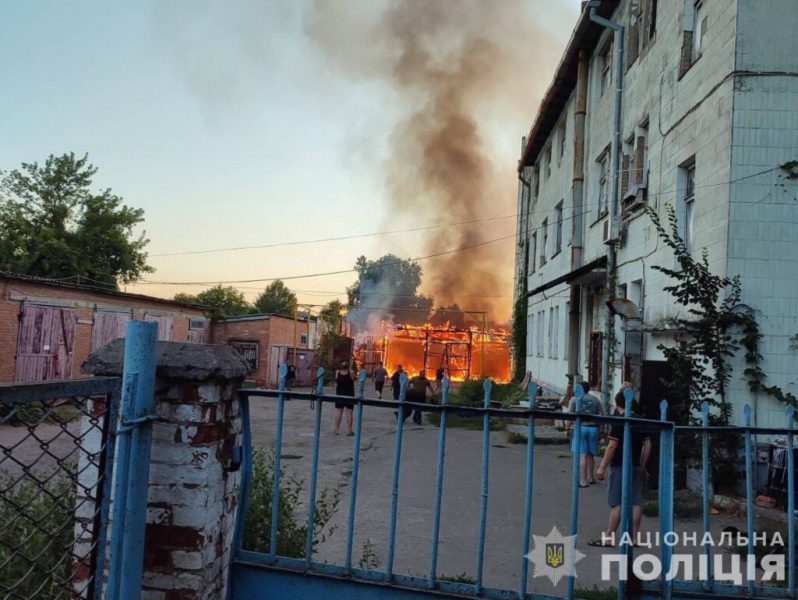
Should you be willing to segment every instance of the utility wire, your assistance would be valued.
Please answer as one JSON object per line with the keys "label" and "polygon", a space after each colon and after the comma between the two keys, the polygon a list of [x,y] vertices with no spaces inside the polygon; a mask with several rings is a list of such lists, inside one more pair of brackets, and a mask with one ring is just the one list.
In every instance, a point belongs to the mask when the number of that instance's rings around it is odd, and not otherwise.
{"label": "utility wire", "polygon": [[[216,281],[185,281],[181,282],[167,281],[158,281],[144,280],[136,284],[171,285],[208,285],[268,282],[278,280],[290,280],[303,279],[356,272],[356,269],[352,268],[335,271],[301,275],[240,280]],[[407,259],[411,262],[417,262],[464,251],[494,243],[516,237],[516,233],[514,231],[512,234],[489,240],[465,246],[420,257]],[[407,261],[401,260],[391,264],[399,264]]]}

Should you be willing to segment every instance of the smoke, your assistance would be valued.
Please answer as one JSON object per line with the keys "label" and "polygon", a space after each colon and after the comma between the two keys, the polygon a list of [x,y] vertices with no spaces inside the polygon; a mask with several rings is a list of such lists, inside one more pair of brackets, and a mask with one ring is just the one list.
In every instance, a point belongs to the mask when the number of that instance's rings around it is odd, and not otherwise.
{"label": "smoke", "polygon": [[[363,12],[361,3],[317,0],[306,16],[306,31],[335,71],[354,80],[377,80],[387,85],[406,112],[390,134],[385,177],[392,215],[427,222],[466,221],[514,213],[517,184],[515,165],[522,134],[527,131],[563,44],[547,32],[558,18],[563,25],[573,18],[573,8],[562,2],[510,0],[400,0]],[[467,308],[490,308],[494,319],[506,318],[510,311],[510,299],[469,299],[463,297],[510,295],[514,257],[513,238],[425,261],[423,290],[441,304],[456,302]],[[516,222],[510,218],[480,224],[436,230],[425,243],[424,253],[443,252],[512,234]],[[541,16],[547,19],[547,27],[540,23]]]}

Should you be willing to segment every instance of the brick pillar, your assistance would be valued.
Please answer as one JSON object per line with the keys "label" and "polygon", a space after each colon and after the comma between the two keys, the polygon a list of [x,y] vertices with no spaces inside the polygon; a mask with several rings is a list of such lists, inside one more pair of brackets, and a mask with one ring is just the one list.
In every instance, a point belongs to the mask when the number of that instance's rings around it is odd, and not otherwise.
{"label": "brick pillar", "polygon": [[[226,594],[228,569],[237,508],[240,477],[233,450],[240,442],[240,421],[236,393],[248,371],[248,365],[231,347],[159,341],[156,389],[156,408],[158,420],[153,424],[153,440],[149,480],[149,490],[142,598],[153,600],[223,600]],[[93,354],[83,366],[84,372],[99,375],[121,375],[123,340],[117,340]]]}

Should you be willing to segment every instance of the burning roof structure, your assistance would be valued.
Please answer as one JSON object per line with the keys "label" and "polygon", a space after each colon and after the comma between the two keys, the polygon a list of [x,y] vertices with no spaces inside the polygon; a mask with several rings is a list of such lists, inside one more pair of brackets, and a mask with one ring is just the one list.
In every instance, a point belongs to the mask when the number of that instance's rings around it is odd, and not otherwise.
{"label": "burning roof structure", "polygon": [[435,325],[428,323],[418,326],[383,321],[381,334],[360,334],[355,339],[355,360],[359,368],[365,368],[370,374],[378,363],[382,362],[388,371],[393,372],[399,364],[411,376],[425,369],[428,377],[432,378],[441,366],[453,381],[461,381],[488,376],[498,382],[508,382],[511,377],[510,333],[500,329],[484,330],[478,327],[456,327],[449,324]]}

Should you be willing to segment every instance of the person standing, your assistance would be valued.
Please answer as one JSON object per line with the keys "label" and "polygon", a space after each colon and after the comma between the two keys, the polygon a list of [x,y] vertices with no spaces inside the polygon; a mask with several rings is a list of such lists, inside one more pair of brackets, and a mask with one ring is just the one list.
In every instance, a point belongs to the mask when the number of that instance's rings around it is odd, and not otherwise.
{"label": "person standing", "polygon": [[[582,421],[580,437],[580,487],[584,488],[596,483],[595,478],[595,457],[598,453],[599,431],[598,423],[589,416],[604,415],[604,411],[600,400],[589,393],[591,387],[587,381],[578,383],[582,388],[584,393],[581,403],[580,415],[585,415]],[[577,413],[576,405],[577,399],[575,395],[569,400],[568,412]],[[572,434],[572,452],[576,453],[576,438]],[[568,421],[567,427],[568,431],[572,432],[574,421]]]}
{"label": "person standing", "polygon": [[[608,499],[610,510],[607,530],[602,534],[602,538],[588,542],[588,546],[612,546],[621,520],[623,460],[624,423],[619,423],[612,426],[608,438],[608,444],[600,465],[596,472],[596,478],[603,481],[609,468]],[[640,530],[642,515],[641,507],[642,499],[642,487],[649,474],[646,469],[651,451],[651,442],[650,435],[635,424],[631,424],[631,453],[633,465],[631,485],[632,519],[632,537],[634,541]],[[626,411],[626,399],[622,390],[615,395],[615,416],[623,416]]]}
{"label": "person standing", "polygon": [[[353,374],[346,362],[342,362],[339,369],[336,372],[336,396],[354,398],[355,394],[355,390]],[[348,430],[347,436],[353,436],[353,412],[354,400],[348,400],[345,398],[338,398],[335,402],[336,413],[334,423],[334,434],[338,436],[342,419],[345,413]]]}
{"label": "person standing", "polygon": [[[425,371],[421,370],[418,375],[410,379],[408,386],[408,394],[407,401],[422,404],[426,403],[426,392],[428,388],[434,394],[434,390],[430,382],[426,377]],[[422,425],[422,411],[417,408],[413,410],[413,421],[418,425]],[[405,421],[409,413],[405,412]]]}
{"label": "person standing", "polygon": [[382,394],[388,373],[384,367],[382,362],[379,362],[377,367],[374,371],[373,376],[374,380],[375,390],[379,399],[382,399]]}
{"label": "person standing", "polygon": [[391,377],[391,381],[393,397],[394,400],[398,401],[400,397],[400,393],[401,383],[400,379],[402,374],[404,373],[402,364],[398,365],[397,366],[396,370]]}

